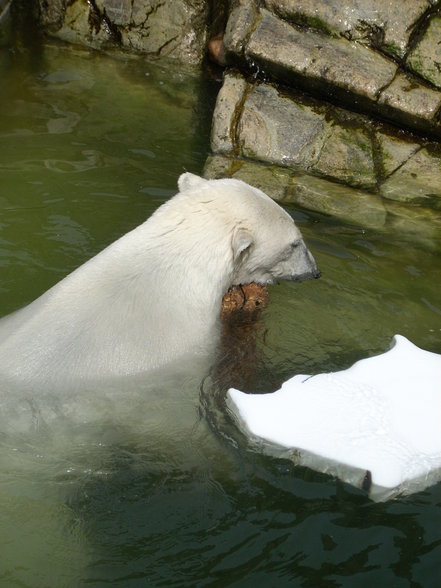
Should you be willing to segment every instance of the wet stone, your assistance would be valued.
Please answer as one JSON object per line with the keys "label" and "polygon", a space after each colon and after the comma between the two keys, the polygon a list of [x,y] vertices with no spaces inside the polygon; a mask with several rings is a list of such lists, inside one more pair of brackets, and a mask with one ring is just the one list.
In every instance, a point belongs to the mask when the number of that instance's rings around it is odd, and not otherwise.
{"label": "wet stone", "polygon": [[312,166],[312,170],[321,174],[341,181],[350,185],[370,189],[375,189],[377,181],[373,153],[372,139],[364,128],[346,128],[336,125],[325,142],[321,151],[317,162]]}
{"label": "wet stone", "polygon": [[216,156],[208,158],[204,171],[204,176],[208,178],[231,177],[245,181],[261,189],[279,202],[288,204],[292,203],[309,210],[334,216],[351,223],[366,227],[379,229],[385,226],[387,213],[381,198],[377,195],[372,194],[307,174],[297,173],[287,168],[275,166],[267,166],[235,158],[230,158],[223,156]]}
{"label": "wet stone", "polygon": [[323,91],[338,92],[341,98],[348,100],[354,96],[375,101],[381,89],[391,82],[396,72],[396,65],[364,45],[331,37],[305,30],[298,29],[279,19],[266,10],[261,10],[261,20],[252,34],[245,51],[247,57],[259,64],[276,79],[284,81],[302,82],[305,87]]}
{"label": "wet stone", "polygon": [[391,84],[381,93],[378,102],[392,117],[399,119],[405,124],[412,126],[413,125],[424,127],[426,125],[428,130],[435,134],[436,132],[441,135],[441,126],[436,116],[441,106],[441,93],[421,84],[415,79],[400,73],[395,78]]}
{"label": "wet stone", "polygon": [[401,202],[421,204],[432,207],[437,209],[441,209],[441,162],[440,153],[432,153],[425,148],[418,151],[399,168],[381,185],[380,192],[383,197]]}
{"label": "wet stone", "polygon": [[130,22],[131,18],[133,0],[94,0],[102,15],[105,10],[107,16],[115,25],[124,25]]}
{"label": "wet stone", "polygon": [[[130,21],[120,28],[121,37],[123,46],[144,53],[176,59],[189,63],[197,63],[202,60],[205,48],[207,8],[202,0],[190,2],[182,0],[147,2],[142,0],[138,3],[133,3],[133,14]],[[134,27],[133,17],[139,25]]]}
{"label": "wet stone", "polygon": [[227,58],[232,55],[241,56],[244,50],[244,45],[250,31],[251,31],[254,20],[256,16],[253,2],[251,1],[243,1],[233,8],[230,14],[227,24],[223,40]]}
{"label": "wet stone", "polygon": [[246,89],[247,85],[243,77],[238,74],[231,73],[225,75],[222,87],[218,94],[212,123],[211,142],[211,148],[216,153],[231,152],[235,147],[236,121],[243,96]]}
{"label": "wet stone", "polygon": [[430,6],[430,2],[426,0],[412,0],[407,2],[404,11],[402,0],[354,0],[345,3],[338,0],[299,0],[295,2],[291,0],[265,0],[265,5],[273,12],[290,21],[309,26],[339,36],[343,35],[349,39],[359,41],[377,47],[390,54],[400,57],[404,56],[413,26],[421,17]]}
{"label": "wet stone", "polygon": [[38,5],[40,20],[40,22],[45,26],[53,27],[51,26],[60,27],[63,21],[65,9],[66,8],[64,0],[52,0],[49,2],[45,0],[39,0]]}
{"label": "wet stone", "polygon": [[381,132],[376,132],[376,140],[379,146],[381,158],[382,174],[385,178],[389,176],[415,153],[421,148],[421,144],[413,141],[409,138],[401,138]]}
{"label": "wet stone", "polygon": [[86,45],[97,49],[112,44],[113,40],[110,31],[106,27],[102,27],[100,21],[93,18],[94,13],[91,7],[86,0],[78,0],[66,6],[62,26],[53,33],[57,38],[70,43]]}
{"label": "wet stone", "polygon": [[274,87],[264,84],[253,87],[247,96],[238,125],[238,144],[242,155],[252,158],[283,165],[288,165],[303,168],[309,167],[318,157],[329,128],[324,115],[316,112],[310,107],[297,102],[291,98],[280,95]]}
{"label": "wet stone", "polygon": [[362,226],[379,229],[385,227],[387,213],[381,198],[377,195],[372,194],[346,186],[308,175],[303,175],[295,179],[294,185],[289,192],[289,196],[286,200],[294,203],[307,209],[335,216],[343,220]]}
{"label": "wet stone", "polygon": [[208,10],[208,4],[203,0],[117,0],[69,0],[39,0],[40,8],[40,22],[51,35],[66,41],[95,48],[122,47],[138,52],[149,54],[156,57],[167,57],[191,64],[202,62],[205,52]]}
{"label": "wet stone", "polygon": [[408,67],[440,89],[441,87],[441,16],[436,16],[431,19],[426,33],[409,55],[406,64]]}
{"label": "wet stone", "polygon": [[267,166],[253,161],[227,157],[220,155],[216,155],[208,158],[204,168],[204,177],[211,179],[218,179],[224,177],[234,177],[250,184],[260,189],[277,201],[283,201],[293,184],[292,173],[288,168],[280,167],[275,165]]}

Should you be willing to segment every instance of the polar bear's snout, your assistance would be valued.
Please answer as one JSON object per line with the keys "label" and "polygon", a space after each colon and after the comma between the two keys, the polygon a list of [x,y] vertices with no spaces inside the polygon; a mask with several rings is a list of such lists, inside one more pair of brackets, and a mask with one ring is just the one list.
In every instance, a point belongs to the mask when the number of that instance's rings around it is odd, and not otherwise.
{"label": "polar bear's snout", "polygon": [[293,252],[290,261],[291,271],[288,278],[293,281],[303,281],[309,279],[317,279],[321,276],[321,272],[317,267],[315,260],[303,240],[301,239],[294,244],[293,245]]}

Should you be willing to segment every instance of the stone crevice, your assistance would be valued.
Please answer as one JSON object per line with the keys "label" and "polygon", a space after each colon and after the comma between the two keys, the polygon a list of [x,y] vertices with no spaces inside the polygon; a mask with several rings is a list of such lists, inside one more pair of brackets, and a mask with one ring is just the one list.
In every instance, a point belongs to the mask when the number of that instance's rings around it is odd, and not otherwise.
{"label": "stone crevice", "polygon": [[245,103],[248,95],[252,87],[252,84],[247,83],[240,99],[236,105],[233,114],[230,127],[230,133],[232,144],[232,155],[238,155],[240,150],[239,147],[239,128],[240,120],[242,116]]}
{"label": "stone crevice", "polygon": [[425,13],[421,15],[421,16],[410,28],[412,29],[407,46],[405,54],[402,61],[403,65],[405,64],[410,54],[415,48],[422,39],[428,28],[430,23],[430,21],[433,16],[441,14],[441,8],[436,3],[428,8]]}

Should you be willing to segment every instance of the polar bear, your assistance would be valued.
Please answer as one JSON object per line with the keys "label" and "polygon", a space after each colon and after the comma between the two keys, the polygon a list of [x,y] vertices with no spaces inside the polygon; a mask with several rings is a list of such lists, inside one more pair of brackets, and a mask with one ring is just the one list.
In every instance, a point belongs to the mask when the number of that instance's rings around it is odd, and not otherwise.
{"label": "polar bear", "polygon": [[28,306],[0,320],[0,377],[34,386],[73,384],[99,379],[137,374],[160,367],[186,353],[203,349],[216,334],[223,295],[233,285],[255,282],[266,285],[279,280],[300,280],[319,276],[315,262],[291,216],[263,192],[241,181],[233,179],[207,180],[190,173],[183,173],[178,180],[179,192],[161,207],[145,222],[112,244],[77,269]]}

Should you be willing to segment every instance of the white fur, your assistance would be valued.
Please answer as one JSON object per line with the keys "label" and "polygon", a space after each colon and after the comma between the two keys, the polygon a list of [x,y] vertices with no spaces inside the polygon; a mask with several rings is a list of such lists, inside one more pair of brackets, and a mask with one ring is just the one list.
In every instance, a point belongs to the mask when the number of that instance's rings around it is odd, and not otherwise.
{"label": "white fur", "polygon": [[9,380],[45,385],[78,382],[102,377],[135,374],[161,366],[186,352],[201,349],[213,339],[218,320],[223,295],[231,285],[254,281],[266,283],[281,279],[299,279],[317,274],[315,263],[291,217],[264,193],[238,180],[206,180],[186,172],[179,179],[180,192],[156,211],[148,220],[115,242],[76,270],[32,303],[0,321],[0,373]]}

